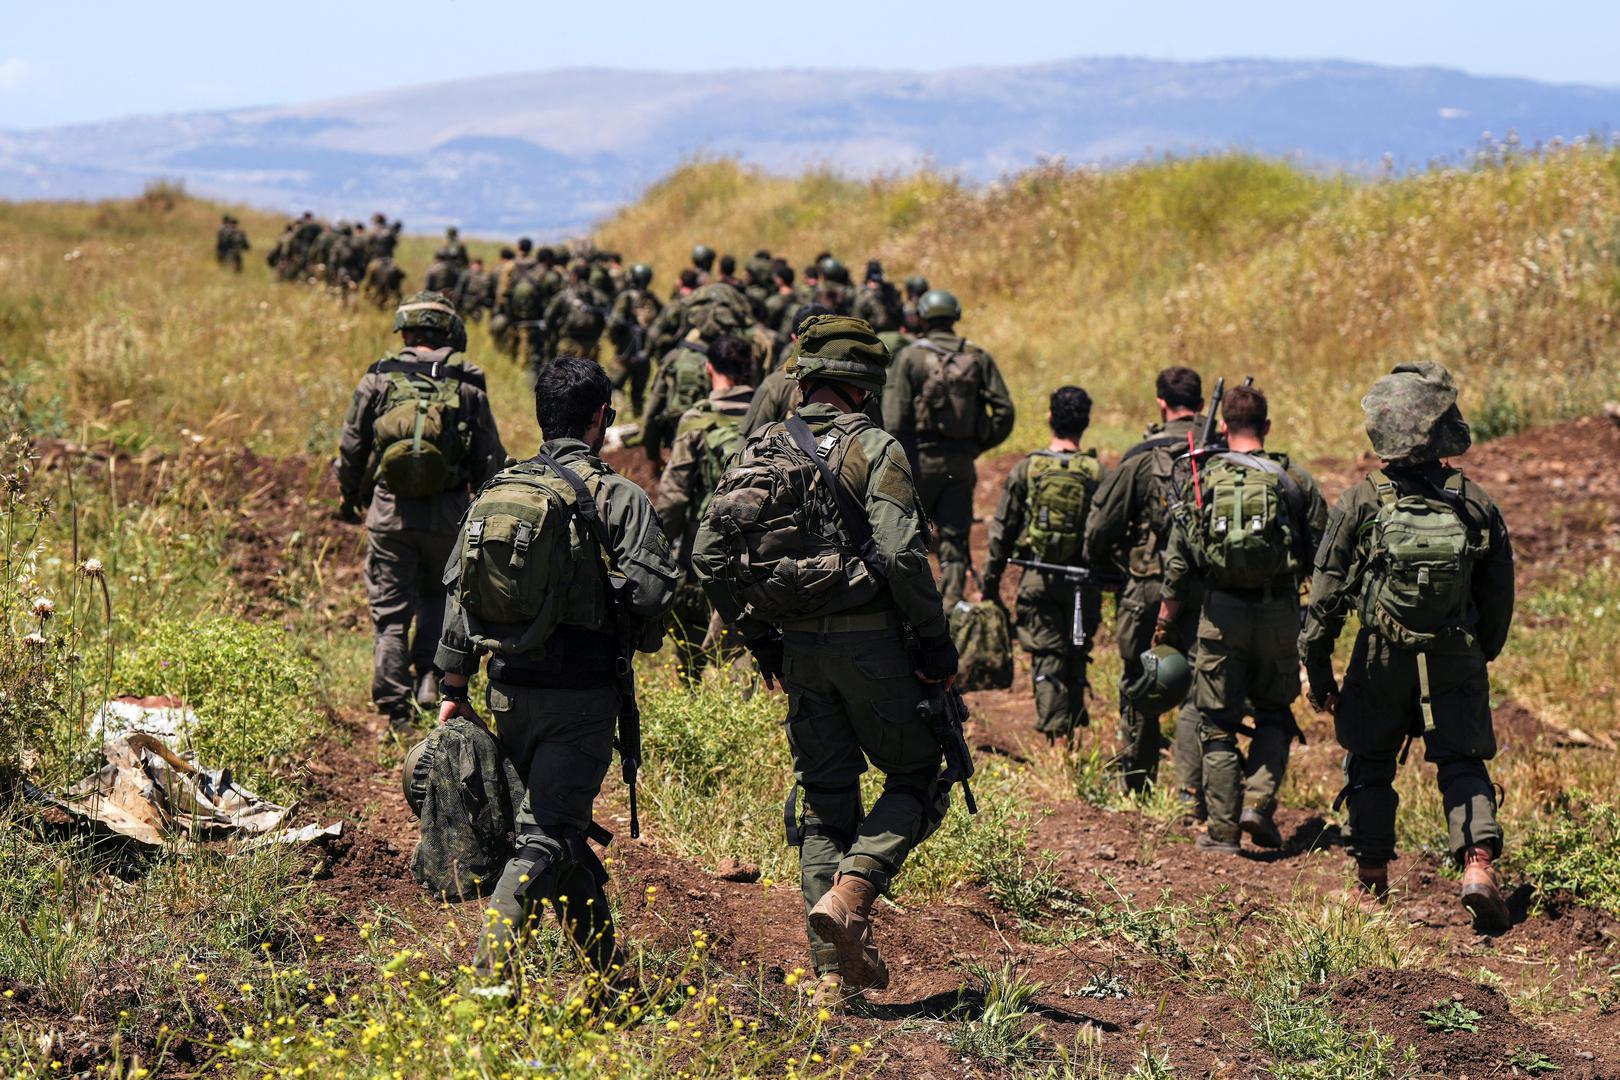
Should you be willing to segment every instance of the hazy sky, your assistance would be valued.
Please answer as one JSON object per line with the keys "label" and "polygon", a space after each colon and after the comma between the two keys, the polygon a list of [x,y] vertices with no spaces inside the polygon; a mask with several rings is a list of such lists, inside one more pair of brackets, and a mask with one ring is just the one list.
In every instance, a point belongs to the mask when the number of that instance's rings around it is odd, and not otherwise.
{"label": "hazy sky", "polygon": [[24,128],[129,115],[311,100],[442,79],[567,66],[613,66],[692,70],[744,67],[936,67],[1037,62],[1079,56],[1134,56],[1169,59],[1243,57],[1352,59],[1394,65],[1430,65],[1564,82],[1620,83],[1620,4],[1613,0],[1359,0],[1331,3],[1302,0],[974,0],[813,4],[687,0],[595,2],[460,0],[283,0],[275,4],[182,0],[144,4],[110,0],[8,4],[0,46],[0,128]]}

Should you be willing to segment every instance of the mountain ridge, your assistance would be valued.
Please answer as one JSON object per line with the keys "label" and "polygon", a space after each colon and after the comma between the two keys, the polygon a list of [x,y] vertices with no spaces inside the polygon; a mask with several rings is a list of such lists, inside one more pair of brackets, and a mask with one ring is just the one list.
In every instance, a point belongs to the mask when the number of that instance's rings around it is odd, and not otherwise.
{"label": "mountain ridge", "polygon": [[979,183],[1054,158],[1107,166],[1155,154],[1238,150],[1299,159],[1314,167],[1369,172],[1389,162],[1401,170],[1468,154],[1488,130],[1499,137],[1514,129],[1525,144],[1604,133],[1620,115],[1620,88],[1469,74],[1445,67],[1392,68],[1349,61],[1226,59],[1190,63],[1115,56],[934,70],[741,67],[698,73],[583,66],[448,80],[300,103],[190,112],[0,133],[0,198],[93,198],[128,194],[155,178],[179,178],[200,193],[282,210],[358,216],[380,208],[418,228],[456,223],[474,232],[557,234],[586,227],[692,156],[727,156],[776,173],[826,167],[857,175],[932,167]]}

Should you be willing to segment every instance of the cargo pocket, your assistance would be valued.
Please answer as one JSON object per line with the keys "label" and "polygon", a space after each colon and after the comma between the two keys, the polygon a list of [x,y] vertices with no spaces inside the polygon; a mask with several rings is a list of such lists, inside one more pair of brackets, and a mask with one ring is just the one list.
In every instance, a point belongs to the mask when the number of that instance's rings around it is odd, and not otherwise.
{"label": "cargo pocket", "polygon": [[1486,760],[1496,756],[1497,746],[1489,700],[1489,683],[1484,660],[1477,654],[1470,656],[1435,656],[1430,658],[1431,678],[1439,674],[1443,667],[1453,670],[1460,666],[1467,674],[1459,681],[1449,681],[1442,674],[1443,688],[1435,692],[1432,702],[1436,730],[1432,740],[1432,750],[1461,756]]}
{"label": "cargo pocket", "polygon": [[916,773],[938,769],[942,756],[942,752],[928,725],[920,716],[918,695],[877,701],[871,706],[870,757],[881,770],[889,774]]}

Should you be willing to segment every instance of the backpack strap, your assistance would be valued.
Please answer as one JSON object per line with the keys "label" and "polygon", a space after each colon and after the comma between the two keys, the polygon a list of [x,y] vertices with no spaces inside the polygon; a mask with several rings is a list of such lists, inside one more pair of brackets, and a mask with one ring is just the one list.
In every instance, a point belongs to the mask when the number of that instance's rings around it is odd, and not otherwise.
{"label": "backpack strap", "polygon": [[613,572],[619,573],[619,560],[610,542],[595,499],[584,480],[542,449],[531,461],[536,462],[555,473],[573,489],[576,497],[576,510],[602,551]]}
{"label": "backpack strap", "polygon": [[388,358],[376,362],[367,370],[371,373],[380,374],[402,373],[408,375],[416,375],[435,380],[453,379],[465,385],[473,386],[479,389],[486,389],[486,380],[482,373],[473,373],[461,366],[435,361],[409,361],[396,358]]}
{"label": "backpack strap", "polygon": [[815,436],[807,423],[794,411],[783,421],[785,429],[798,449],[810,458],[833,496],[841,522],[855,544],[862,562],[878,581],[887,584],[888,569],[876,547],[870,521],[864,509],[847,490],[820,453]]}
{"label": "backpack strap", "polygon": [[1161,449],[1170,449],[1185,445],[1184,438],[1173,436],[1157,436],[1142,441],[1127,450],[1121,459],[1121,464],[1139,455]]}

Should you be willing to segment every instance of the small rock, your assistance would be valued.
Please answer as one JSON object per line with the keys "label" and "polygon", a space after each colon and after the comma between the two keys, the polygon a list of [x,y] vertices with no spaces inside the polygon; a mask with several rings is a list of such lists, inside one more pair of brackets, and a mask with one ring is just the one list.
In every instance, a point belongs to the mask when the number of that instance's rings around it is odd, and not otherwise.
{"label": "small rock", "polygon": [[1594,1053],[1588,1050],[1583,1050],[1578,1052],[1577,1056],[1585,1060],[1594,1060],[1595,1056]]}
{"label": "small rock", "polygon": [[720,862],[715,871],[715,876],[726,881],[746,883],[751,883],[760,879],[760,869],[757,865],[744,863],[733,857],[727,857]]}
{"label": "small rock", "polygon": [[1094,855],[1097,859],[1105,861],[1112,861],[1117,858],[1117,853],[1115,849],[1112,845],[1103,845],[1096,850]]}

